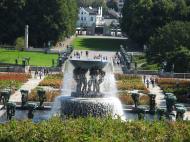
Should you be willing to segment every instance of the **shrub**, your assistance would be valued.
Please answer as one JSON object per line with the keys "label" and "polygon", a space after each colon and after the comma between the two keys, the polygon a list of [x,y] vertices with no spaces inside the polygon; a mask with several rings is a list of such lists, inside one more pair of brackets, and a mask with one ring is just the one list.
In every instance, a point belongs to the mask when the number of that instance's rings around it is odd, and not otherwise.
{"label": "shrub", "polygon": [[62,83],[63,79],[63,74],[61,73],[57,73],[59,74],[53,74],[47,76],[47,78],[46,76],[44,80],[40,82],[39,86],[49,86],[57,89],[61,88]]}
{"label": "shrub", "polygon": [[[130,105],[134,105],[133,98],[132,100],[131,94],[130,94],[126,92],[123,92],[119,94],[119,99],[121,100],[122,104]],[[139,105],[149,105],[149,96],[145,95],[142,95],[140,96]]]}
{"label": "shrub", "polygon": [[3,80],[5,81],[1,80],[0,81],[0,89],[10,88],[14,91],[18,89],[19,89],[22,84],[21,82],[13,80]]}
{"label": "shrub", "polygon": [[132,75],[120,74],[115,74],[116,81],[117,80],[137,80],[137,81],[141,80],[141,77],[136,75]]}
{"label": "shrub", "polygon": [[33,141],[38,142],[60,142],[67,141],[72,142],[85,141],[92,142],[96,141],[103,142],[112,142],[110,141],[125,142],[129,141],[132,142],[176,142],[189,141],[190,137],[190,122],[181,122],[183,121],[173,123],[161,121],[152,121],[154,122],[141,121],[123,122],[119,119],[103,118],[93,118],[91,117],[74,119],[70,118],[63,121],[59,118],[55,117],[50,120],[46,121],[42,121],[41,123],[36,124],[29,121],[12,121],[3,125],[0,125],[1,134],[0,139],[1,142],[18,142],[20,141],[29,142]]}
{"label": "shrub", "polygon": [[50,79],[46,80],[46,79],[42,81],[41,81],[39,85],[40,86],[48,86],[59,89],[60,87],[61,89],[62,81],[63,80]]}
{"label": "shrub", "polygon": [[15,45],[17,50],[22,50],[20,51],[24,50],[24,45],[25,47],[24,43],[25,45],[24,37],[18,37],[15,42]]}
{"label": "shrub", "polygon": [[[59,96],[60,96],[61,92],[60,94],[60,91],[46,91],[45,97],[46,95],[46,100],[44,101],[49,102],[53,102],[56,97]],[[33,89],[29,95],[28,98],[29,101],[38,101],[39,99],[37,93],[37,89]]]}

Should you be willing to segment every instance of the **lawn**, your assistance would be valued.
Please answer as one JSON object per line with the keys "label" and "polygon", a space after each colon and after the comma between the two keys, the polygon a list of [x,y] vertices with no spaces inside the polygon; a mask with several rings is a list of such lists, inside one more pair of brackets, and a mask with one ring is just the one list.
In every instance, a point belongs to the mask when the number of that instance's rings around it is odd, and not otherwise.
{"label": "lawn", "polygon": [[146,57],[145,55],[135,55],[133,59],[134,61],[135,63],[136,61],[139,70],[159,70],[159,68],[158,64],[150,63],[147,62]]}
{"label": "lawn", "polygon": [[114,39],[98,38],[86,38],[79,37],[75,38],[75,39],[72,44],[75,49],[78,50],[87,50],[104,51],[118,51],[120,48],[121,43],[123,45],[125,44],[125,40],[121,39]]}
{"label": "lawn", "polygon": [[27,52],[23,51],[11,50],[0,49],[0,63],[16,64],[15,63],[15,59],[18,59],[18,63],[21,64],[22,64],[22,58],[29,57],[30,57],[30,65],[39,66],[52,66],[52,59],[57,60],[58,56],[57,54],[48,54],[36,52]]}

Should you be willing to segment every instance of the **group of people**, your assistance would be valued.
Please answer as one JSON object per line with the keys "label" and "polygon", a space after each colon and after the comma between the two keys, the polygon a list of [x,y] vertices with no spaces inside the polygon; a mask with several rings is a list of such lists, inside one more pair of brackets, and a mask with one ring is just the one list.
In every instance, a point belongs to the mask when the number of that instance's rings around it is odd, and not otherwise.
{"label": "group of people", "polygon": [[147,78],[144,74],[143,79],[143,80],[146,85],[148,89],[150,84],[151,84],[154,89],[155,85],[155,77],[151,76],[150,78]]}
{"label": "group of people", "polygon": [[75,51],[77,52],[73,52],[75,53],[73,54],[75,58],[76,58],[80,59],[83,53],[81,50],[81,52]]}
{"label": "group of people", "polygon": [[113,58],[113,64],[115,65],[119,65],[117,66],[121,65],[121,62],[119,53],[117,52],[115,56]]}
{"label": "group of people", "polygon": [[[80,59],[83,54],[83,51],[78,52],[80,51],[75,51],[73,55],[74,57]],[[85,51],[86,57],[88,57],[88,53],[89,55],[88,51]],[[69,57],[72,58],[72,56]]]}
{"label": "group of people", "polygon": [[100,53],[97,57],[95,54],[94,59],[95,59],[108,60],[107,56],[102,56]]}
{"label": "group of people", "polygon": [[43,68],[40,70],[36,69],[34,74],[34,78],[37,78],[39,75],[40,79],[41,79],[43,75],[44,75],[44,76],[49,74],[49,69],[45,68]]}

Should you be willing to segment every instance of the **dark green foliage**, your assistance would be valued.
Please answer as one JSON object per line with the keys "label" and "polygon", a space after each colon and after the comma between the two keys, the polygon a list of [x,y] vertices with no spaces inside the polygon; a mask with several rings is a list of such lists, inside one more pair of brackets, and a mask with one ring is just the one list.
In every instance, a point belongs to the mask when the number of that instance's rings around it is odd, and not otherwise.
{"label": "dark green foliage", "polygon": [[124,5],[123,12],[122,11],[123,17],[121,23],[121,27],[123,32],[127,34],[131,39],[137,42],[142,45],[147,44],[150,37],[151,36],[156,32],[157,28],[164,26],[167,23],[176,20],[180,20],[187,21],[189,20],[190,10],[189,0],[126,0]]}
{"label": "dark green foliage", "polygon": [[167,61],[167,64],[163,71],[190,72],[190,35],[190,24],[187,22],[190,22],[190,4],[189,0],[126,0],[123,10],[123,17],[121,21],[121,27],[123,32],[127,34],[130,38],[138,43],[143,47],[144,43],[149,47],[147,56],[148,58],[148,62],[153,63],[158,63],[161,67],[163,61]]}
{"label": "dark green foliage", "polygon": [[96,7],[105,5],[105,1],[103,0],[77,0],[77,3],[79,7],[88,7],[89,6]]}
{"label": "dark green foliage", "polygon": [[3,0],[3,2],[0,2],[0,34],[1,32],[0,38],[0,42],[7,44],[13,44],[13,43],[17,37],[24,36],[24,28],[27,23],[29,26],[29,46],[40,47],[47,46],[47,42],[55,43],[59,40],[61,40],[67,37],[72,35],[75,31],[75,26],[77,18],[77,14],[78,12],[76,0],[38,0]]}
{"label": "dark green foliage", "polygon": [[190,103],[190,88],[185,87],[173,88],[172,88],[168,87],[170,88],[165,88],[162,90],[166,93],[170,92],[171,93],[175,93],[173,94],[177,97],[177,101],[181,103]]}
{"label": "dark green foliage", "polygon": [[12,121],[6,124],[0,126],[0,132],[1,130],[0,139],[1,142],[42,142],[40,141],[47,142],[62,142],[66,141],[71,142],[85,142],[83,141],[93,142],[97,141],[102,142],[109,142],[114,141],[123,142],[127,141],[140,142],[169,142],[188,141],[190,138],[190,122],[181,122],[171,123],[162,121],[158,122],[135,121],[133,122],[122,122],[119,120],[114,120],[110,118],[94,118],[90,117],[88,118],[81,118],[75,119],[61,120],[58,118],[54,118],[51,120],[42,122],[38,124],[35,124],[29,121],[19,121],[21,122]]}
{"label": "dark green foliage", "polygon": [[111,1],[107,1],[106,5],[108,6],[106,7],[116,10],[114,11],[118,11],[117,0],[109,0]]}
{"label": "dark green foliage", "polygon": [[77,19],[77,8],[76,1],[74,0],[56,0],[58,1],[52,0],[48,0],[50,1],[44,0],[28,0],[26,4],[25,12],[26,14],[26,22],[30,27],[30,33],[29,40],[32,45],[43,46],[47,46],[48,41],[52,41],[54,43],[60,40],[73,34],[75,27],[75,23]]}
{"label": "dark green foliage", "polygon": [[157,62],[160,62],[167,61],[167,63],[166,70],[170,71],[172,70],[172,66],[174,63],[174,71],[177,72],[189,72],[190,70],[190,22],[173,22],[168,24],[162,28],[160,28],[156,34],[150,38],[150,46],[147,54],[150,60]]}
{"label": "dark green foliage", "polygon": [[0,3],[0,43],[13,44],[15,41],[15,39],[24,33],[24,20],[22,19],[23,17],[23,7],[25,7],[25,0],[1,0]]}
{"label": "dark green foliage", "polygon": [[78,7],[89,7],[90,6],[96,8],[101,6],[103,9],[103,15],[107,10],[107,8],[105,0],[77,0]]}

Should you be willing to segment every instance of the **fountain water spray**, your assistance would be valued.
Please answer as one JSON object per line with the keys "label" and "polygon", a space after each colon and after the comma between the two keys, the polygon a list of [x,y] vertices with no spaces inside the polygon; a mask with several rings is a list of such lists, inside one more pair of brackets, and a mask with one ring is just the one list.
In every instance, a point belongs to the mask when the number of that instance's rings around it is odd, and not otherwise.
{"label": "fountain water spray", "polygon": [[102,117],[110,115],[114,118],[117,116],[124,120],[125,120],[125,117],[120,100],[116,96],[117,90],[114,76],[111,63],[107,61],[87,60],[71,60],[66,63],[65,67],[64,76],[64,80],[62,90],[62,95],[56,98],[54,103],[51,114],[55,114],[59,113],[61,115],[73,116],[74,117],[83,116],[83,117],[91,115],[95,117]]}

